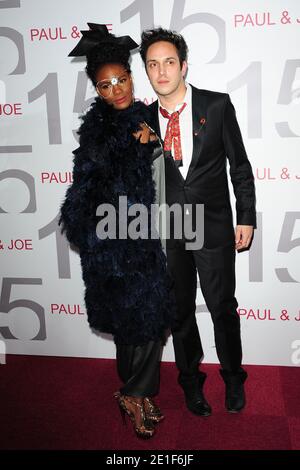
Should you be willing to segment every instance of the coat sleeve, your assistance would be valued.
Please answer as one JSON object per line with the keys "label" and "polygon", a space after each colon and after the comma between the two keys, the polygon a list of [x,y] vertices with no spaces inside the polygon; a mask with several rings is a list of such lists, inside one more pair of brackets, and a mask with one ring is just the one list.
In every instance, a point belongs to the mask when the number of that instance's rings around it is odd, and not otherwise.
{"label": "coat sleeve", "polygon": [[82,250],[89,251],[101,242],[97,237],[96,232],[96,216],[95,212],[97,204],[101,203],[101,195],[98,191],[96,202],[95,197],[95,186],[94,181],[97,176],[97,167],[92,161],[85,158],[82,146],[72,152],[74,156],[73,161],[73,182],[67,189],[64,200],[60,207],[58,225],[62,225],[61,233],[65,233],[66,237],[71,244]]}
{"label": "coat sleeve", "polygon": [[152,164],[152,175],[154,183],[155,189],[155,204],[158,205],[156,214],[155,225],[160,237],[162,245],[164,252],[166,252],[166,235],[167,231],[166,220],[166,195],[165,172],[165,163],[163,149],[160,140],[156,141],[151,154]]}
{"label": "coat sleeve", "polygon": [[223,127],[223,138],[225,150],[230,164],[230,175],[233,186],[236,202],[237,225],[252,225],[256,229],[256,213],[255,206],[256,202],[254,180],[252,169],[247,156],[238,122],[236,116],[235,109],[228,94],[227,94],[224,108]]}

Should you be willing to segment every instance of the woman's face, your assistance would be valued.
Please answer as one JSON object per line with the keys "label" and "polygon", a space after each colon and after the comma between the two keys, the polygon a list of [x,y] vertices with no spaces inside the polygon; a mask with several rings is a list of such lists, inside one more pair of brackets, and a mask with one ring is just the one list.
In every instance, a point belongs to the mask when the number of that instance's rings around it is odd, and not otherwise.
{"label": "woman's face", "polygon": [[122,110],[130,106],[133,100],[133,89],[131,75],[125,69],[123,65],[119,64],[105,64],[96,72],[96,79],[97,83],[96,88],[97,92],[107,103],[112,105],[116,109]]}

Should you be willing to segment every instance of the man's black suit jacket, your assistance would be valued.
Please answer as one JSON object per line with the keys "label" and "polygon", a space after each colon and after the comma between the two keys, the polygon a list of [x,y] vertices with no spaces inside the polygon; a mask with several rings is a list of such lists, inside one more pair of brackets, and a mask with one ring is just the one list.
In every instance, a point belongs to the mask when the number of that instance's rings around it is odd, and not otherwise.
{"label": "man's black suit jacket", "polygon": [[[209,248],[221,247],[234,242],[234,233],[226,166],[227,168],[227,158],[230,166],[230,175],[236,200],[236,221],[238,225],[252,225],[256,228],[255,195],[254,179],[251,166],[248,159],[237,120],[234,107],[228,94],[206,90],[201,90],[192,86],[192,104],[193,126],[193,150],[191,162],[186,179],[183,178],[172,157],[166,157],[165,162],[166,190],[166,201],[170,206],[174,203],[187,204],[204,204],[204,247]],[[152,113],[152,126],[161,138],[158,116],[158,100],[150,105]]]}

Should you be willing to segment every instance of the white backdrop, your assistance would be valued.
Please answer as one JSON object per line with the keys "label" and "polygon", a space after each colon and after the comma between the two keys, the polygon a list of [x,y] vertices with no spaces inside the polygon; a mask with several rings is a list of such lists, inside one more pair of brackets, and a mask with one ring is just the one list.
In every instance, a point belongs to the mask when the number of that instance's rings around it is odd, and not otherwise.
{"label": "white backdrop", "polygon": [[[88,29],[87,22],[105,23],[115,35],[129,34],[139,43],[141,29],[160,25],[182,32],[189,46],[189,64],[188,81],[200,88],[229,92],[233,101],[256,180],[257,195],[258,225],[251,251],[237,255],[237,295],[241,319],[245,364],[300,365],[300,313],[299,292],[300,270],[300,190],[299,144],[300,128],[299,110],[300,96],[300,7],[296,0],[246,0],[239,2],[232,0],[87,0],[83,2],[79,0],[0,0],[0,216],[1,220],[0,243],[1,276],[0,283],[0,341],[8,353],[42,355],[94,357],[115,357],[114,343],[109,336],[97,335],[90,330],[87,322],[83,296],[84,291],[79,256],[71,250],[57,228],[57,215],[67,187],[71,183],[72,152],[77,146],[75,130],[78,126],[78,115],[88,107],[95,94],[84,72],[85,61],[66,57],[79,39],[79,30]],[[205,352],[205,362],[217,362],[211,320],[199,290],[198,297],[198,321]],[[136,97],[148,103],[156,99],[137,53],[132,63]],[[174,360],[170,339],[164,351],[163,360]]]}

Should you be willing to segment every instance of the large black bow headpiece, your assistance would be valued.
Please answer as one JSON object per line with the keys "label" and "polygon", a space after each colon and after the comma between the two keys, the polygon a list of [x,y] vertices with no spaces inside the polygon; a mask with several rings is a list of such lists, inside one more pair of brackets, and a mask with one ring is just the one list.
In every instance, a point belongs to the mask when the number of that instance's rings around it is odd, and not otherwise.
{"label": "large black bow headpiece", "polygon": [[75,47],[67,56],[86,56],[95,46],[99,46],[104,45],[109,43],[125,47],[129,51],[138,47],[138,44],[129,36],[125,36],[117,37],[110,33],[107,28],[104,24],[87,23],[90,29],[81,31],[82,36],[79,42]]}

